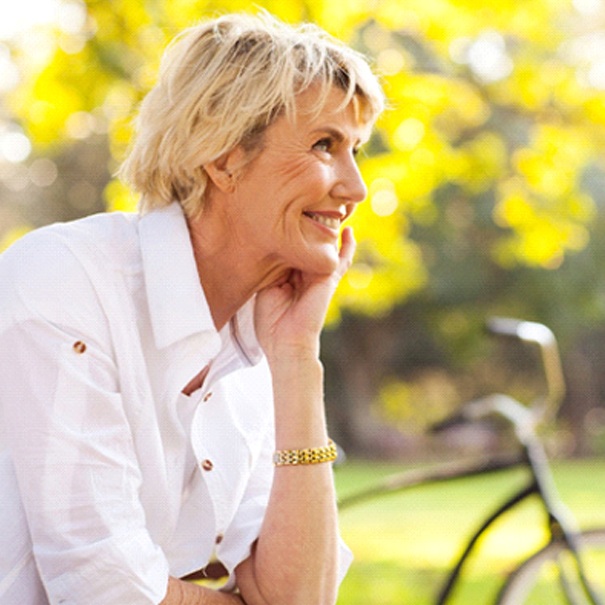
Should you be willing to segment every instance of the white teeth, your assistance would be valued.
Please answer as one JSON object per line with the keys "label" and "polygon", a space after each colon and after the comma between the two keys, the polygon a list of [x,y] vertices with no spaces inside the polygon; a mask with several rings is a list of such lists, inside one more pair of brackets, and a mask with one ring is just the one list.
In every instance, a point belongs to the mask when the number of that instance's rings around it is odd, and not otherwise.
{"label": "white teeth", "polygon": [[317,222],[326,226],[329,228],[337,230],[340,226],[340,219],[321,215],[313,214],[309,213],[308,216]]}

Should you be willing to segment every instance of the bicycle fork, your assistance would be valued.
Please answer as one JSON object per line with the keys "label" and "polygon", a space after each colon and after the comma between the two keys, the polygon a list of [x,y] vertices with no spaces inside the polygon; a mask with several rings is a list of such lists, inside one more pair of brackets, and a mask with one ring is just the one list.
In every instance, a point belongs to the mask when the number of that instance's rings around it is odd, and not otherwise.
{"label": "bicycle fork", "polygon": [[523,445],[531,469],[536,489],[548,515],[548,524],[551,542],[560,542],[565,546],[561,554],[569,553],[574,567],[573,573],[578,579],[581,592],[577,589],[578,584],[569,579],[564,563],[560,554],[557,564],[559,570],[562,589],[570,605],[583,605],[587,602],[591,605],[604,605],[603,600],[595,591],[587,576],[578,537],[580,533],[576,525],[574,517],[564,504],[559,496],[543,446],[536,439],[531,439]]}
{"label": "bicycle fork", "polygon": [[560,561],[558,566],[563,590],[570,605],[605,605],[601,597],[596,594],[587,577],[582,559],[581,547],[578,543],[578,531],[573,517],[564,505],[559,497],[544,450],[538,440],[530,437],[524,440],[523,449],[527,464],[531,472],[531,478],[528,484],[513,495],[493,512],[481,525],[471,537],[445,582],[436,600],[436,605],[445,605],[451,597],[462,570],[479,539],[497,519],[530,496],[535,495],[540,499],[548,517],[548,527],[551,542],[561,542],[564,546],[564,550],[570,554],[583,595],[578,595],[573,582],[569,580]]}

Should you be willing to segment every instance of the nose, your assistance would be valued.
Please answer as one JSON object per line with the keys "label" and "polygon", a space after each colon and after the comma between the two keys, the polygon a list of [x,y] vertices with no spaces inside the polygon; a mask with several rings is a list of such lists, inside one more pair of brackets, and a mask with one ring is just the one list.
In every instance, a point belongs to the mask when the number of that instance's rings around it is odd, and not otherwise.
{"label": "nose", "polygon": [[351,203],[358,203],[364,200],[367,195],[367,188],[363,180],[358,166],[353,155],[348,153],[338,165],[337,180],[332,190],[333,195],[343,201]]}

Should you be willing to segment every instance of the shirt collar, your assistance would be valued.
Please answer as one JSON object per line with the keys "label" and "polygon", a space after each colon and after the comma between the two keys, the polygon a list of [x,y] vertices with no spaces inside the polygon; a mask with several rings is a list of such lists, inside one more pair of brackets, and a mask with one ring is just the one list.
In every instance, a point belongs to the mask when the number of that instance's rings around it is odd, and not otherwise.
{"label": "shirt collar", "polygon": [[237,344],[248,362],[252,365],[258,363],[263,356],[263,351],[257,339],[254,324],[254,319],[255,297],[253,297],[240,309],[232,321],[232,334]]}
{"label": "shirt collar", "polygon": [[146,290],[154,338],[158,348],[163,348],[194,334],[206,331],[216,331],[200,282],[187,225],[183,212],[179,204],[174,203],[169,206],[150,212],[142,216],[139,223],[139,233]]}
{"label": "shirt collar", "polygon": [[[142,216],[139,223],[139,233],[146,292],[148,301],[154,339],[157,347],[162,348],[193,335],[205,332],[218,336],[200,281],[187,224],[182,208],[176,201],[168,206],[148,213]],[[262,351],[254,331],[254,297],[240,309],[232,322],[234,338],[248,362],[253,365],[261,359]]]}

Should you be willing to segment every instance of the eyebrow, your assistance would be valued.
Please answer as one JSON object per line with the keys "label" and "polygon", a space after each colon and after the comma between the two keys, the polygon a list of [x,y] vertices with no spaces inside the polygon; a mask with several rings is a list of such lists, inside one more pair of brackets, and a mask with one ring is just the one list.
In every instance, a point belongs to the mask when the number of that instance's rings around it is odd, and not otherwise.
{"label": "eyebrow", "polygon": [[[336,142],[340,143],[344,142],[347,138],[343,132],[339,129],[329,126],[320,127],[313,130],[312,133],[313,134],[325,133],[332,137]],[[353,141],[353,147],[356,148],[360,147],[363,143],[362,139],[357,139]]]}

